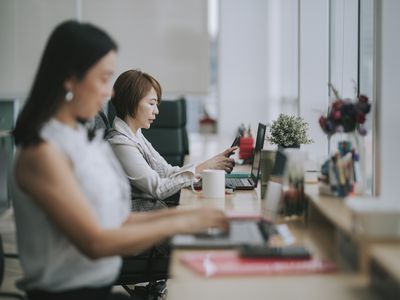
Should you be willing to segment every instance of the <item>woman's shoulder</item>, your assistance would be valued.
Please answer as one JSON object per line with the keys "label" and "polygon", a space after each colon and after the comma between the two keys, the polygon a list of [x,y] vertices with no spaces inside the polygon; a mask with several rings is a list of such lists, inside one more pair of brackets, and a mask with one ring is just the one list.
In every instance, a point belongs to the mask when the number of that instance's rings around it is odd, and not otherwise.
{"label": "woman's shoulder", "polygon": [[46,141],[45,141],[33,146],[27,147],[20,149],[18,149],[15,160],[15,171],[18,178],[28,177],[31,175],[38,176],[47,170],[51,169],[64,163],[67,161],[66,157],[59,150],[54,144]]}
{"label": "woman's shoulder", "polygon": [[117,130],[113,128],[107,132],[107,133],[105,137],[108,142],[113,145],[123,144],[130,145],[135,145],[139,143],[126,135]]}
{"label": "woman's shoulder", "polygon": [[18,153],[16,159],[25,163],[29,162],[36,163],[39,161],[46,161],[51,158],[60,154],[57,148],[54,144],[47,141],[44,141],[36,145],[22,148],[18,150]]}

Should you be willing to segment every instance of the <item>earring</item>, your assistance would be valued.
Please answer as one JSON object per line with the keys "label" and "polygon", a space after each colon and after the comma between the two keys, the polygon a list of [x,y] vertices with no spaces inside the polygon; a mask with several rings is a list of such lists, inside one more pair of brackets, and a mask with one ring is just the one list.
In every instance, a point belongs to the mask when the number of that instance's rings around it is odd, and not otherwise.
{"label": "earring", "polygon": [[72,91],[68,91],[65,96],[65,100],[68,102],[72,101],[73,97],[74,97],[74,95]]}

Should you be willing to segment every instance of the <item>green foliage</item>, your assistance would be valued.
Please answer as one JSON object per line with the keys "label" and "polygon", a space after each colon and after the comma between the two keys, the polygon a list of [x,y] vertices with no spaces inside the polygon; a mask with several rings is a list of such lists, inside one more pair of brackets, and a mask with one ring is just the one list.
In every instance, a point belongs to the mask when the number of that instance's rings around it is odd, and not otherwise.
{"label": "green foliage", "polygon": [[307,133],[309,126],[307,122],[305,122],[303,118],[299,117],[280,114],[277,120],[274,121],[268,126],[269,130],[269,139],[272,144],[276,144],[285,147],[290,147],[297,146],[303,144],[309,144],[313,142],[313,139],[308,138]]}

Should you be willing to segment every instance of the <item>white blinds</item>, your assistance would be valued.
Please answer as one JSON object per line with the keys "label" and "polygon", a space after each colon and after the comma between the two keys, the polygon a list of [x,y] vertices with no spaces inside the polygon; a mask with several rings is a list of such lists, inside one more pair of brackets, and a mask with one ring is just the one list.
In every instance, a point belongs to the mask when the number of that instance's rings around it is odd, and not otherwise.
{"label": "white blinds", "polygon": [[139,68],[155,76],[161,83],[165,92],[176,93],[206,93],[209,85],[209,47],[207,27],[207,1],[197,0],[81,0],[74,1],[67,0],[0,0],[0,95],[26,96],[28,92],[37,68],[38,62],[43,50],[44,44],[53,28],[59,23],[66,19],[76,18],[96,24],[110,33],[119,44],[118,67],[117,74],[130,68]]}
{"label": "white blinds", "polygon": [[100,0],[82,0],[82,19],[97,24],[108,31],[116,40],[119,45],[119,73],[131,68],[138,68],[155,76],[160,82],[166,92],[177,93],[206,93],[209,85],[209,47],[207,27],[207,1],[201,0],[135,0],[120,0],[116,1]]}

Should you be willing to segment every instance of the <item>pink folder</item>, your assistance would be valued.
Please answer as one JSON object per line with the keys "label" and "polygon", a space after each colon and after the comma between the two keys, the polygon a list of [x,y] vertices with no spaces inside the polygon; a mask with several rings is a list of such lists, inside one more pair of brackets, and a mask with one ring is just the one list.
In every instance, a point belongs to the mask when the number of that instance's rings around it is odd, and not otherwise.
{"label": "pink folder", "polygon": [[337,270],[336,266],[331,262],[314,258],[305,260],[271,259],[265,259],[241,258],[236,252],[228,251],[214,251],[207,253],[187,253],[182,256],[181,259],[184,264],[194,271],[206,277],[225,276],[252,275],[264,275],[287,274],[296,274],[319,273],[332,272]]}

